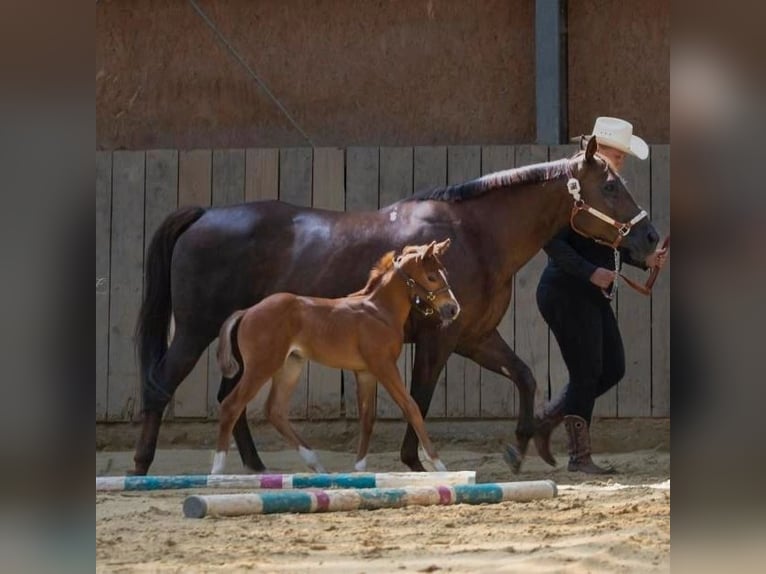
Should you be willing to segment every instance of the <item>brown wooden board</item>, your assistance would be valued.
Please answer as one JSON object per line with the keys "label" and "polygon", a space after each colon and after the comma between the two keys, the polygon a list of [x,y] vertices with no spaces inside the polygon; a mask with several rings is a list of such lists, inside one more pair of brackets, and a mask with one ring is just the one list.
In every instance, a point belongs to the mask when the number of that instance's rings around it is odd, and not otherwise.
{"label": "brown wooden board", "polygon": [[[279,200],[300,206],[310,207],[312,203],[312,174],[313,152],[312,148],[284,148],[280,150],[279,183]],[[289,415],[293,418],[305,419],[308,414],[308,382],[310,374],[308,363],[302,371],[299,383],[296,387],[290,404]]]}
{"label": "brown wooden board", "polygon": [[[212,159],[212,191],[211,202],[213,206],[237,205],[244,202],[245,172],[245,149],[227,149],[225,150],[213,150]],[[218,418],[218,404],[217,395],[222,378],[221,373],[216,357],[217,339],[209,346],[208,381],[207,389],[208,395],[207,400],[208,418]]]}
{"label": "brown wooden board", "polygon": [[[516,400],[516,391],[515,384],[505,376],[486,369],[481,368],[481,409],[480,414],[482,418],[506,418],[511,416],[514,411]],[[515,164],[515,155],[513,146],[484,146],[482,150],[482,174],[484,175],[513,168]],[[497,328],[504,341],[513,349],[515,343],[514,330],[514,314],[515,292],[511,299],[508,309]],[[498,245],[495,249],[508,249],[512,246]]]}
{"label": "brown wooden board", "polygon": [[[192,206],[209,207],[211,202],[212,162],[212,150],[188,150],[179,152],[179,176],[178,199],[179,207]],[[194,368],[178,388],[174,397],[174,416],[178,418],[203,418],[207,416],[208,361],[209,359],[207,348],[198,360]]]}
{"label": "brown wooden board", "polygon": [[[651,301],[652,327],[652,406],[651,415],[657,417],[670,417],[670,284],[672,256],[660,273],[654,285]],[[656,145],[651,147],[651,182],[652,186],[651,207],[652,220],[662,239],[670,234],[670,145]]]}
{"label": "brown wooden board", "polygon": [[[415,193],[422,190],[447,185],[447,148],[442,146],[433,147],[415,147],[413,151],[413,189]],[[444,417],[446,413],[446,366],[438,377],[430,405],[428,416],[434,418]],[[415,359],[413,354],[413,363]]]}
{"label": "brown wooden board", "polygon": [[112,237],[110,249],[111,271],[109,311],[109,381],[107,415],[108,420],[131,420],[140,416],[140,375],[134,347],[134,331],[142,297],[143,269],[145,153],[138,151],[115,151],[113,155],[112,180]]}
{"label": "brown wooden board", "polygon": [[[349,147],[346,152],[346,191],[345,208],[347,212],[372,211],[379,209],[379,149],[375,147]],[[356,392],[356,382],[353,372],[343,371],[343,393],[345,413],[347,418],[358,418],[358,411]]]}
{"label": "brown wooden board", "polygon": [[[617,389],[617,414],[621,417],[645,417],[651,415],[651,299],[637,292],[623,282],[619,284],[617,297],[618,321],[625,349],[626,372]],[[625,179],[636,202],[650,213],[650,159],[642,161],[629,155],[626,160],[621,174]],[[648,273],[623,263],[623,272],[640,283],[645,283]]]}
{"label": "brown wooden board", "polygon": [[111,221],[112,201],[112,152],[101,151],[96,153],[96,421],[106,420],[107,414],[108,388],[109,331],[110,260]]}
{"label": "brown wooden board", "polygon": [[[412,194],[413,177],[413,150],[409,147],[382,147],[380,151],[380,179],[379,202],[381,207],[389,205]],[[379,385],[377,389],[377,414],[378,418],[395,419],[402,419],[402,412],[390,397],[388,393]],[[397,362],[401,377],[408,389],[410,388],[410,382],[412,366],[412,344],[406,344]]]}
{"label": "brown wooden board", "polygon": [[[547,262],[546,254],[541,251],[521,269],[517,273],[515,283],[515,350],[520,359],[528,365],[537,382],[536,404],[539,406],[545,399],[547,395],[548,367],[548,328],[537,308],[536,291],[540,276]],[[539,145],[523,145],[516,147],[516,166],[520,167],[548,161],[548,147]]]}
{"label": "brown wooden board", "polygon": [[[457,354],[453,353],[448,359],[446,367],[446,417],[478,417],[480,413],[481,396],[480,373],[480,368],[478,364]],[[481,148],[477,146],[450,146],[448,150],[448,185],[466,182],[481,176]]]}
{"label": "brown wooden board", "polygon": [[279,149],[270,148],[246,149],[245,194],[245,200],[248,202],[262,200],[276,200],[279,196]]}
{"label": "brown wooden board", "polygon": [[[315,148],[313,159],[313,207],[337,211],[344,211],[345,198],[344,151],[338,148]],[[342,378],[341,371],[316,363],[311,363],[309,369],[310,376],[308,382],[308,419],[332,419],[339,418],[341,411],[341,396]]]}

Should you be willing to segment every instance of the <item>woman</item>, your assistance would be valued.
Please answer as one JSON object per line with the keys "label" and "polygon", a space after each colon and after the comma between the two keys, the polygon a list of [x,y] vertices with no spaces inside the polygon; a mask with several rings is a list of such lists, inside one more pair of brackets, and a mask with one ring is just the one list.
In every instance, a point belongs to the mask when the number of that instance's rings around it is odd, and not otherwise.
{"label": "woman", "polygon": [[[569,456],[568,470],[596,474],[612,474],[614,469],[601,467],[592,462],[589,430],[595,399],[609,390],[621,380],[625,371],[624,349],[616,318],[609,302],[609,293],[615,278],[613,249],[582,236],[567,227],[544,247],[550,259],[541,277],[537,291],[538,308],[558,341],[569,375],[569,383],[546,407],[542,415],[537,418],[535,441],[538,452],[545,461],[555,466],[556,462],[550,451],[550,435],[563,420],[567,431]],[[608,117],[600,117],[596,120],[592,135],[597,137],[599,154],[609,162],[615,171],[620,172],[628,153],[644,161],[648,156],[648,146],[642,139],[632,134],[632,125],[624,120]],[[667,250],[657,250],[641,262],[632,260],[627,251],[620,249],[621,260],[643,269],[664,265]]]}

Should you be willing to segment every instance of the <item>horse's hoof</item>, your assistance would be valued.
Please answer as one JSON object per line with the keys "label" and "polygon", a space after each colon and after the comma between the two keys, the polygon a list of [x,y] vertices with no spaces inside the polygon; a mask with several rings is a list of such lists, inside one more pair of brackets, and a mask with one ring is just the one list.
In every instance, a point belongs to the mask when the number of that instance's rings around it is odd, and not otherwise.
{"label": "horse's hoof", "polygon": [[503,457],[505,461],[509,466],[514,474],[518,474],[520,472],[521,466],[523,460],[523,456],[519,450],[515,446],[511,445],[507,445],[503,453]]}
{"label": "horse's hoof", "polygon": [[126,473],[127,476],[146,476],[148,473],[148,468],[138,467],[137,467],[133,469],[129,469]]}

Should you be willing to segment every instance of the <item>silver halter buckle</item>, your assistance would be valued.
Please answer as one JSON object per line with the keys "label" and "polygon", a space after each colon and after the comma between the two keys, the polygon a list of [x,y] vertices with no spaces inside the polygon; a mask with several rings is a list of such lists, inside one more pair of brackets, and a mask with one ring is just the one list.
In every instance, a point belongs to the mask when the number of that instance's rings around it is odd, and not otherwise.
{"label": "silver halter buckle", "polygon": [[579,182],[576,178],[572,177],[568,179],[566,186],[567,185],[568,192],[572,195],[575,200],[579,201],[580,197],[581,187]]}

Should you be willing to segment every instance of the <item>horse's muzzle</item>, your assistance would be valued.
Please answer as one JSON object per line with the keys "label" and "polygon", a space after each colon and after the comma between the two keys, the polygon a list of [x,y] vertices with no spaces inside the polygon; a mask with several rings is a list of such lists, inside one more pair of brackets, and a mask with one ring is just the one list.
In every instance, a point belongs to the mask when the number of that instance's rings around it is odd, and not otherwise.
{"label": "horse's muzzle", "polygon": [[451,302],[443,305],[439,308],[439,313],[442,320],[442,325],[445,326],[450,323],[456,319],[460,312],[460,307],[457,303]]}

